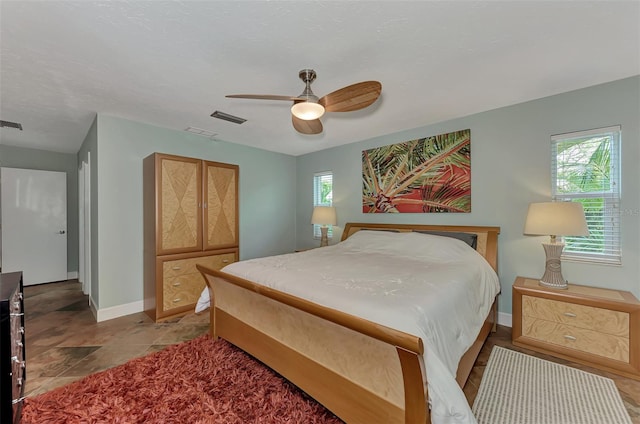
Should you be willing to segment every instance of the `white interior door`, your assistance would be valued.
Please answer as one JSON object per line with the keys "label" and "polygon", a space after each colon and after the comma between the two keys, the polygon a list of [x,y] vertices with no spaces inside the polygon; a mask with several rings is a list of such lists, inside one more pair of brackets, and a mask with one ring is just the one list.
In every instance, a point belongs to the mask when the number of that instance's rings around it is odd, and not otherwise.
{"label": "white interior door", "polygon": [[23,271],[24,285],[30,285],[63,280],[67,280],[67,246],[66,173],[62,172],[9,168],[2,167],[0,176],[2,213],[1,217],[2,227],[2,272]]}

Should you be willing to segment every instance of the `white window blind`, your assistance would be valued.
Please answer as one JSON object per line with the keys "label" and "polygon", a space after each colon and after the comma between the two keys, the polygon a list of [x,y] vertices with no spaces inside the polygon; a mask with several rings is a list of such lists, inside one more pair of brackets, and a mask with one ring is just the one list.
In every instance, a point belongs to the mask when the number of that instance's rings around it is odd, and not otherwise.
{"label": "white window blind", "polygon": [[[313,195],[313,206],[332,206],[332,183],[333,175],[331,171],[326,171],[314,174]],[[313,225],[313,230],[314,238],[320,239],[321,236],[320,225]],[[332,226],[329,226],[327,234],[330,240],[332,237]]]}
{"label": "white window blind", "polygon": [[601,263],[621,264],[620,237],[620,152],[621,130],[620,126],[611,127],[552,136],[551,140],[552,150],[552,196],[554,201],[570,201],[582,203],[590,235],[586,237],[565,237],[565,247],[562,255],[563,259]]}

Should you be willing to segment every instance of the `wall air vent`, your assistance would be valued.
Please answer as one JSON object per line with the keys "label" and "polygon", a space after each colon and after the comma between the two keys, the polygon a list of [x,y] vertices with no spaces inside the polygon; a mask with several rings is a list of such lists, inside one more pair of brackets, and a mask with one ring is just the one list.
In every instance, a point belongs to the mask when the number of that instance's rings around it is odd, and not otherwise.
{"label": "wall air vent", "polygon": [[3,128],[5,127],[10,128],[18,129],[18,130],[22,131],[23,129],[22,125],[19,123],[1,120],[0,121],[0,127]]}
{"label": "wall air vent", "polygon": [[212,117],[228,121],[233,123],[240,124],[246,122],[246,119],[245,119],[228,114],[218,111],[216,111],[211,114],[211,118]]}

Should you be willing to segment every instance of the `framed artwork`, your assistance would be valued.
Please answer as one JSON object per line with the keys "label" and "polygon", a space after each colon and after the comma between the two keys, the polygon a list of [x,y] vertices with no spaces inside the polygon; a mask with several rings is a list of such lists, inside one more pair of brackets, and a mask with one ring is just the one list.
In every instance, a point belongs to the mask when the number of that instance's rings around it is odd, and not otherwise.
{"label": "framed artwork", "polygon": [[362,170],[363,186],[362,205],[364,213],[469,213],[471,209],[471,166],[470,129],[457,131],[362,151]]}

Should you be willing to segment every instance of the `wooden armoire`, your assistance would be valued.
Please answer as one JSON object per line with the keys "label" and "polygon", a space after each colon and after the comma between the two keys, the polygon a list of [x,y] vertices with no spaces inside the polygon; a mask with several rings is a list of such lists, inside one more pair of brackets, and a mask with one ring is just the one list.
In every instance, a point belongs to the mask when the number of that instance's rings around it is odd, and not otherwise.
{"label": "wooden armoire", "polygon": [[207,283],[196,268],[197,263],[216,269],[238,260],[239,243],[238,190],[239,166],[160,153],[155,153],[143,159],[144,204],[144,310],[153,320],[160,321],[176,317],[194,311],[196,302]]}

